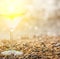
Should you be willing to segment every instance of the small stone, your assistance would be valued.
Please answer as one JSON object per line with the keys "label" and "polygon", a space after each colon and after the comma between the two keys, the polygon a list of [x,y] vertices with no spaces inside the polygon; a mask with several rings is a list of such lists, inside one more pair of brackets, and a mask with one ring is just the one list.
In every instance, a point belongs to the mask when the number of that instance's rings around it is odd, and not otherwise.
{"label": "small stone", "polygon": [[54,46],[60,46],[60,43],[58,43]]}
{"label": "small stone", "polygon": [[10,50],[8,51],[1,52],[2,55],[12,55],[10,54],[18,55],[22,55],[24,53],[20,51]]}

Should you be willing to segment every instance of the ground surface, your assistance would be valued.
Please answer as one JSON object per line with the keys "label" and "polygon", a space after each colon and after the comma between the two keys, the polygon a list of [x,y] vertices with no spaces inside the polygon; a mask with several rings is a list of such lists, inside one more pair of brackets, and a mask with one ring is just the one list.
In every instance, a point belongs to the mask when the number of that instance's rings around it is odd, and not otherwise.
{"label": "ground surface", "polygon": [[[40,35],[42,36],[33,36],[32,38],[26,37],[22,37],[21,39],[17,40],[0,40],[0,59],[60,59],[60,36],[51,36],[43,35],[45,36]],[[18,56],[20,55],[18,55],[14,56],[13,54],[9,55],[2,55],[1,52],[6,51],[11,49],[14,50],[23,51],[23,55]]]}

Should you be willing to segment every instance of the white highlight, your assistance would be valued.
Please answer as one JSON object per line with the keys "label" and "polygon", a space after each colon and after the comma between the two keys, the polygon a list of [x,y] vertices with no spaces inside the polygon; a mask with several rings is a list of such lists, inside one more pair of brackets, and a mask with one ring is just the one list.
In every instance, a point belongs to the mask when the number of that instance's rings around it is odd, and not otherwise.
{"label": "white highlight", "polygon": [[4,20],[6,21],[6,25],[7,24],[11,31],[13,31],[18,24],[22,19],[22,17],[18,17],[13,20],[9,20],[11,19]]}
{"label": "white highlight", "polygon": [[12,4],[11,7],[10,5],[8,9],[9,13],[13,13],[15,10],[14,6]]}
{"label": "white highlight", "polygon": [[12,55],[10,54],[18,55],[22,55],[24,53],[20,51],[10,50],[8,51],[1,52],[1,54],[6,55]]}

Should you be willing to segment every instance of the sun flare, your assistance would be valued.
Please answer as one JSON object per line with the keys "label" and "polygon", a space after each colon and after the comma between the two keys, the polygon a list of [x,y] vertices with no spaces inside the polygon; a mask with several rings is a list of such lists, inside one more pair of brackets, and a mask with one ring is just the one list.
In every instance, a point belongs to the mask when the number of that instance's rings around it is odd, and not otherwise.
{"label": "sun flare", "polygon": [[[1,3],[0,6],[0,12],[1,10],[0,15],[4,15],[2,16],[9,18],[14,18],[18,16],[23,16],[26,12],[27,11],[25,7],[26,3],[26,1],[24,0],[4,0],[6,1],[2,0],[0,3]],[[2,6],[1,7],[1,5],[2,5]]]}

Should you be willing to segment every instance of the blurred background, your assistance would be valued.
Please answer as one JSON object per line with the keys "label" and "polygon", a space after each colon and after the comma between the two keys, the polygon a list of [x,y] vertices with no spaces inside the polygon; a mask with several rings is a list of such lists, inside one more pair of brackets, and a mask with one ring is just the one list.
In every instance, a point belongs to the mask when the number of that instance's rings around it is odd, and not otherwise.
{"label": "blurred background", "polygon": [[[21,19],[16,16],[22,17],[22,20],[18,23],[14,29],[13,34],[13,38],[16,39],[20,39],[21,36],[28,36],[32,37],[34,35],[48,34],[49,35],[60,35],[60,0],[48,0],[50,1],[46,0],[20,0],[22,1],[18,0],[17,1],[15,0],[16,3],[14,4],[12,3],[15,1],[13,0],[0,0],[0,39],[10,39],[10,28],[7,26],[10,25],[6,22],[4,21],[10,19],[11,19],[11,21],[16,17],[17,17],[16,20]],[[13,5],[14,5],[15,8],[15,4],[17,9],[16,8],[16,13],[15,11],[13,12],[12,13],[12,9],[10,7],[9,11],[10,9],[10,13],[7,8],[10,6],[11,7]],[[10,5],[9,3],[12,2],[11,6]],[[13,17],[12,15],[11,17],[12,14],[13,13]],[[14,15],[15,14],[17,15]]]}

